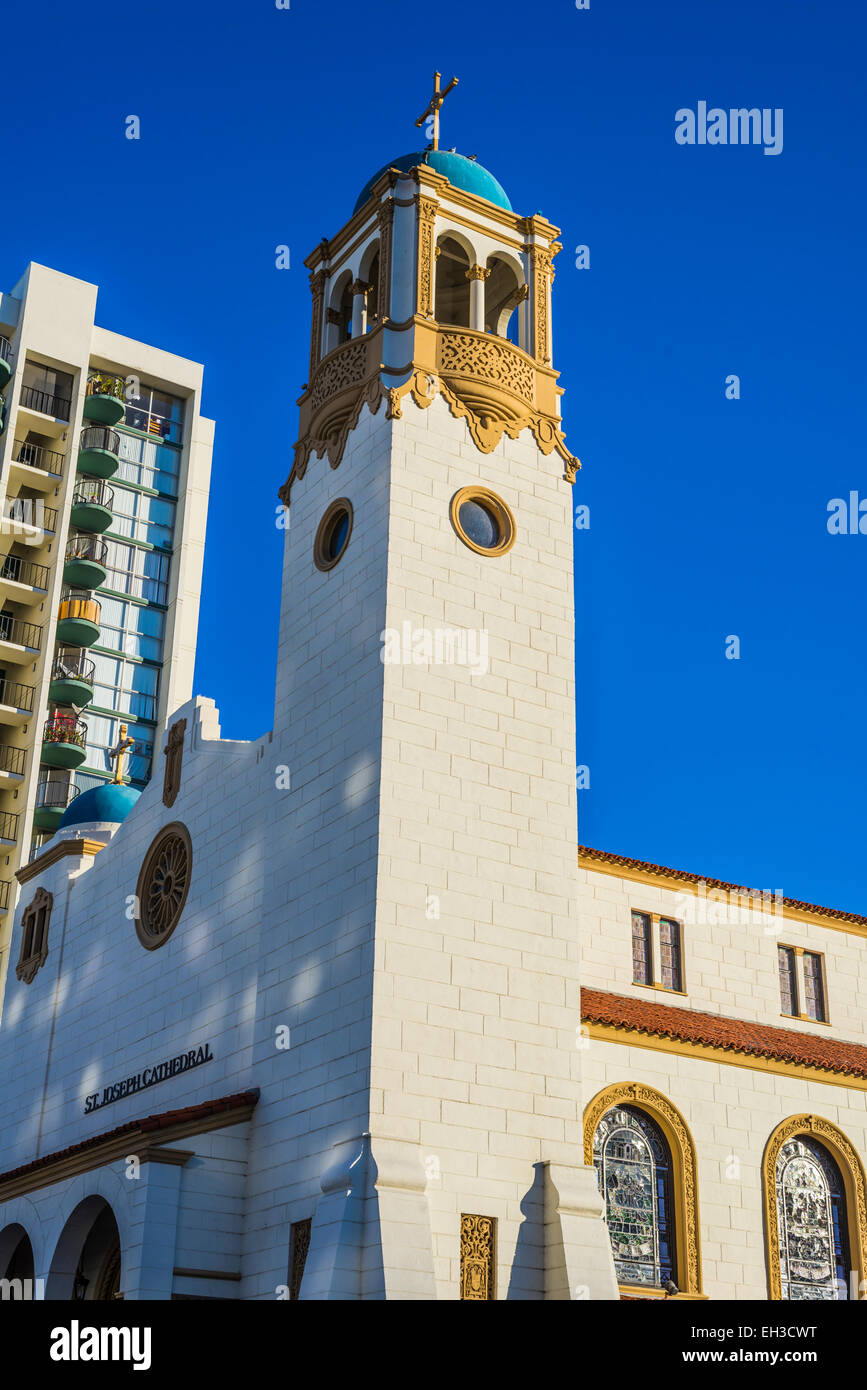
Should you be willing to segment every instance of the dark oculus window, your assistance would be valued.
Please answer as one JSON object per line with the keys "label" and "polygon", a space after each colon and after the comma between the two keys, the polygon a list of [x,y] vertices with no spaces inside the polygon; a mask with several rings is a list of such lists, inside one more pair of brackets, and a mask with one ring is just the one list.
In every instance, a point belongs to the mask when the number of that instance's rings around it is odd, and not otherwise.
{"label": "dark oculus window", "polygon": [[320,522],[314,542],[314,562],[321,571],[328,571],[337,564],[347,547],[352,530],[353,520],[352,506],[348,499],[340,498],[330,504]]}

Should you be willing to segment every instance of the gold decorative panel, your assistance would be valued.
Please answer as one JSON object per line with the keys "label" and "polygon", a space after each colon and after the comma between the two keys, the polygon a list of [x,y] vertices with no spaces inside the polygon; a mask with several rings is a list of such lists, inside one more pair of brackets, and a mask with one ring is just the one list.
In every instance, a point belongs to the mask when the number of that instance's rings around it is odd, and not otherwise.
{"label": "gold decorative panel", "polygon": [[496,1299],[495,1284],[496,1260],[496,1219],[477,1215],[462,1215],[460,1231],[460,1300],[487,1301]]}

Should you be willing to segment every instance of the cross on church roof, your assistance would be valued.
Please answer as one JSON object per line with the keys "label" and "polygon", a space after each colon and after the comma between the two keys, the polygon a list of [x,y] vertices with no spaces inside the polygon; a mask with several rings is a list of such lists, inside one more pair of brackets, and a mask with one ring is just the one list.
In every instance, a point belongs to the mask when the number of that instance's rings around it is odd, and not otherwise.
{"label": "cross on church roof", "polygon": [[109,751],[110,760],[115,763],[113,782],[117,784],[123,783],[123,774],[122,770],[123,758],[131,746],[135,743],[135,738],[127,736],[127,724],[120,724],[118,744]]}
{"label": "cross on church roof", "polygon": [[445,89],[441,90],[440,85],[441,73],[437,71],[434,75],[434,91],[428,107],[415,123],[417,127],[421,127],[431,116],[433,120],[432,135],[432,150],[439,150],[439,113],[446,96],[458,85],[458,77],[453,77]]}

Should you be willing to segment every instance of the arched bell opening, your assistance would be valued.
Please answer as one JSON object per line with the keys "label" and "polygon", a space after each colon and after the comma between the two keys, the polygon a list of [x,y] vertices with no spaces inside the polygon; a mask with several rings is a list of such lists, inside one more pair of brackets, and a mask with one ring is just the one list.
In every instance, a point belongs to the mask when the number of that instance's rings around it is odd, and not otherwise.
{"label": "arched bell opening", "polygon": [[527,296],[527,287],[521,274],[512,263],[499,254],[492,254],[487,261],[488,276],[485,282],[485,331],[508,340],[517,346],[527,349],[519,308]]}
{"label": "arched bell opening", "polygon": [[81,1301],[108,1301],[121,1298],[121,1274],[122,1264],[120,1234],[114,1214],[108,1203],[100,1196],[91,1196],[82,1201],[68,1219],[57,1245],[49,1273],[46,1297],[50,1299]]}
{"label": "arched bell opening", "polygon": [[362,260],[359,280],[367,286],[365,293],[365,331],[368,332],[377,327],[380,321],[379,309],[380,287],[380,267],[381,263],[379,243],[375,242],[366,252]]}
{"label": "arched bell opening", "polygon": [[470,257],[464,247],[452,235],[443,235],[438,240],[436,252],[436,272],[435,317],[438,322],[455,326],[469,328],[471,323],[471,289],[468,274],[470,267]]}
{"label": "arched bell opening", "polygon": [[350,271],[345,271],[336,281],[331,294],[329,306],[326,312],[326,336],[325,351],[329,352],[351,338],[353,310],[352,275]]}

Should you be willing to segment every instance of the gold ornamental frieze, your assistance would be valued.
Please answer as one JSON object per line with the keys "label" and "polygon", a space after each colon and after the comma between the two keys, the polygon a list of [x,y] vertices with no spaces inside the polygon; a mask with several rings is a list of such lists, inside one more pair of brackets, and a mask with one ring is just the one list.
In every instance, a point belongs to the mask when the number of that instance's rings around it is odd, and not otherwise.
{"label": "gold ornamental frieze", "polygon": [[332,469],[339,467],[350,432],[358,424],[365,403],[374,415],[385,399],[388,418],[401,418],[403,400],[410,394],[416,406],[425,410],[440,393],[455,418],[464,420],[473,442],[482,453],[491,453],[505,435],[514,440],[528,428],[544,456],[556,451],[564,461],[564,478],[572,484],[580,463],[569,453],[559,421],[557,373],[504,338],[470,329],[442,326],[420,314],[391,330],[411,333],[412,357],[399,374],[405,380],[394,386],[382,364],[385,323],[359,339],[340,344],[319,362],[300,401],[301,428],[291,472],[279,495],[288,504],[292,483],[304,476],[311,455],[327,458]]}

